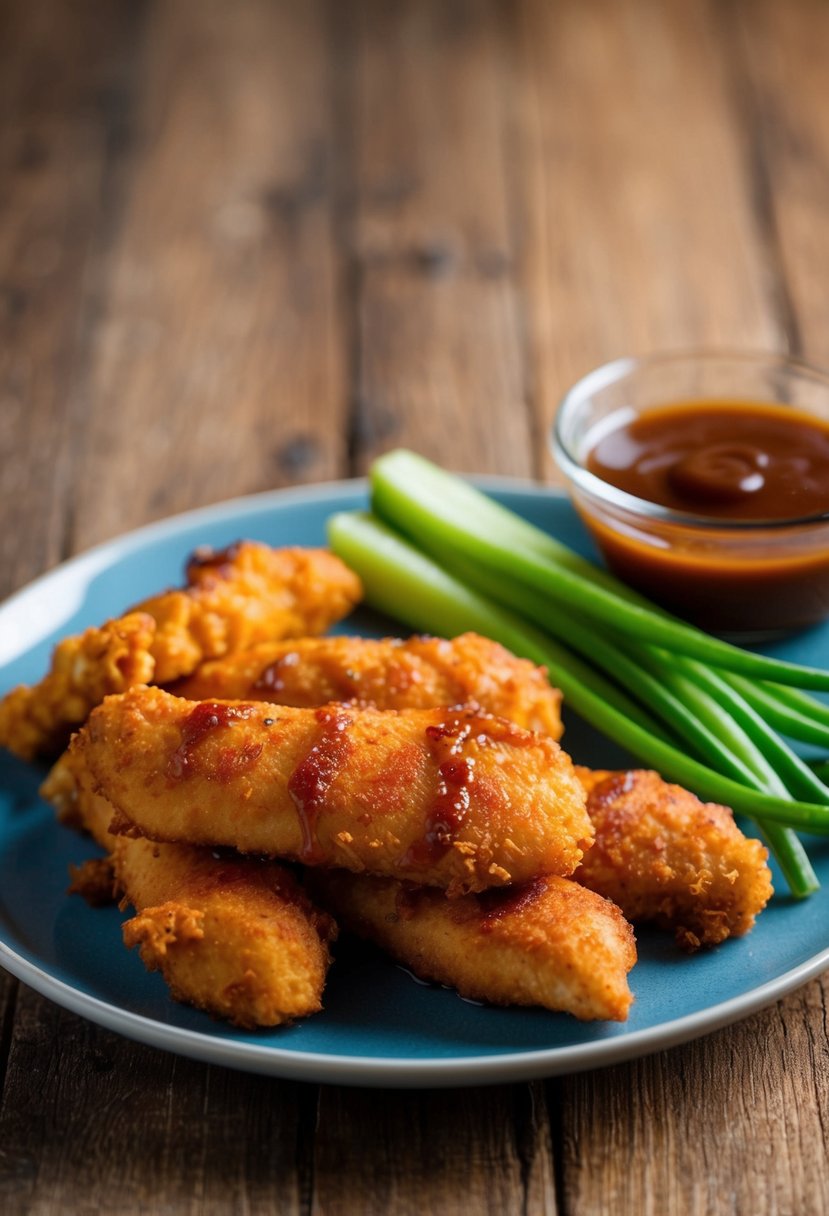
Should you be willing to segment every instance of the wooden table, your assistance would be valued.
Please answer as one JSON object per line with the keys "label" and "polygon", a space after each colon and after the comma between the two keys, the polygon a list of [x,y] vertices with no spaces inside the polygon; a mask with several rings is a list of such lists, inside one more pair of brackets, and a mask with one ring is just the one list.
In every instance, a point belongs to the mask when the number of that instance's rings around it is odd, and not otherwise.
{"label": "wooden table", "polygon": [[[305,0],[77,0],[5,0],[0,37],[0,591],[6,594],[70,554],[146,521],[234,495],[362,473],[375,454],[405,444],[455,469],[556,480],[544,436],[563,389],[593,365],[624,353],[704,343],[793,350],[829,364],[829,7],[817,0],[566,0]],[[814,1213],[829,1210],[827,981],[815,981],[761,1015],[687,1046],[594,1074],[490,1089],[411,1093],[320,1088],[224,1071],[136,1045],[75,1017],[0,974],[0,1211],[35,1213],[543,1213]]]}

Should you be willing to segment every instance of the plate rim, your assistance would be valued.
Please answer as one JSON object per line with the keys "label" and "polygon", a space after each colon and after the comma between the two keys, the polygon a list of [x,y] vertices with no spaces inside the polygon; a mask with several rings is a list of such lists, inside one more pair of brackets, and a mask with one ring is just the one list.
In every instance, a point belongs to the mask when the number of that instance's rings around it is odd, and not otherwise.
{"label": "plate rim", "polygon": [[[506,1083],[585,1071],[643,1057],[694,1040],[752,1015],[829,969],[829,945],[764,984],[700,1010],[620,1036],[585,1043],[472,1056],[407,1058],[304,1051],[262,1043],[218,1038],[202,1031],[176,1026],[133,1011],[96,996],[52,974],[0,938],[0,967],[61,1007],[137,1042],[209,1063],[297,1081],[390,1088],[444,1087]],[[268,505],[299,505],[368,492],[367,477],[326,481],[262,491],[187,510],[118,534],[58,563],[10,595],[0,606],[0,622],[44,586],[70,569],[82,573],[105,568],[109,562],[192,526],[230,522],[234,517],[268,509]],[[562,500],[569,498],[565,490],[527,479],[489,475],[468,476],[480,488]],[[35,642],[30,640],[0,662],[0,676],[7,665]]]}
{"label": "plate rim", "polygon": [[759,987],[708,1008],[622,1036],[578,1045],[445,1059],[402,1060],[398,1057],[359,1056],[296,1050],[245,1041],[217,1039],[201,1031],[175,1026],[114,1005],[52,976],[0,941],[0,964],[15,977],[65,1009],[135,1041],[204,1062],[289,1080],[379,1088],[443,1088],[515,1082],[577,1073],[641,1058],[691,1041],[745,1019],[787,995],[829,968],[829,947]]}

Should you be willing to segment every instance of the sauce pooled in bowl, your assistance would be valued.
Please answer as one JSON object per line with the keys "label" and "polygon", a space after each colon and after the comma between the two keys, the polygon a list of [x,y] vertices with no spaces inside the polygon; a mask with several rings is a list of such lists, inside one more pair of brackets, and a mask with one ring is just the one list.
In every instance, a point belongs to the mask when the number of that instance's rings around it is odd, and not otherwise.
{"label": "sauce pooled in bowl", "polygon": [[748,636],[783,632],[813,624],[829,615],[829,423],[804,411],[783,405],[708,399],[655,407],[631,416],[620,410],[618,426],[607,417],[594,444],[588,435],[584,468],[603,483],[634,497],[628,502],[578,493],[573,497],[611,568],[631,585],[686,618],[711,631]]}

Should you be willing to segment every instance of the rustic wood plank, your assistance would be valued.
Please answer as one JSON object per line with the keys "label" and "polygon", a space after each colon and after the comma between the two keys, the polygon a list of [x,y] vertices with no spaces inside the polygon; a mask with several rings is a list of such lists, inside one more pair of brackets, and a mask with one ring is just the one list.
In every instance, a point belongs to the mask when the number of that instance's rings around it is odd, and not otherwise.
{"label": "rustic wood plank", "polygon": [[[199,504],[296,481],[326,479],[344,472],[347,395],[331,199],[331,113],[322,6],[246,0],[230,6],[218,0],[182,0],[150,9],[140,98],[133,115],[134,143],[124,185],[126,200],[117,231],[93,272],[99,284],[99,315],[91,345],[88,373],[77,391],[87,415],[87,435],[76,485],[74,542],[81,547],[137,523]],[[119,475],[111,476],[114,453]]]}
{"label": "rustic wood plank", "polygon": [[827,1039],[827,979],[811,983],[771,1009],[732,1028],[684,1047],[601,1073],[569,1079],[563,1086],[565,1103],[577,1114],[568,1127],[564,1146],[566,1211],[574,1216],[601,1211],[635,1212],[650,1216],[676,1212],[696,1216],[717,1214],[821,1212],[829,1207],[828,1137],[824,1122],[829,1103],[829,1043]]}
{"label": "rustic wood plank", "polygon": [[[233,22],[214,4],[80,6],[41,5],[19,10],[21,26],[2,46],[0,92],[15,125],[5,130],[1,164],[16,167],[4,177],[0,240],[7,309],[0,421],[4,578],[15,585],[68,551],[157,514],[284,481],[340,473],[346,430],[336,411],[346,408],[334,314],[336,271],[329,234],[324,53],[318,10],[236,5]],[[0,1042],[4,1086],[0,1118],[0,1208],[10,1212],[305,1211],[315,1091],[181,1061],[104,1033],[24,989],[11,1019],[15,982],[3,979]]]}
{"label": "rustic wood plank", "polygon": [[307,1182],[303,1180],[313,1124],[315,1089],[211,1067],[152,1050],[102,1030],[22,988],[19,999],[0,1114],[0,1209],[37,1216],[147,1214],[172,1211],[210,1216],[241,1213],[293,1216],[306,1210]]}
{"label": "rustic wood plank", "polygon": [[124,6],[81,2],[69,8],[59,5],[5,5],[0,40],[0,308],[0,518],[0,597],[65,555],[72,461],[83,423],[68,406],[83,350],[87,260],[111,199],[110,185],[123,111],[129,93],[142,5]]}
{"label": "rustic wood plank", "polygon": [[[592,0],[550,5],[541,0],[522,0],[516,6],[514,114],[512,124],[512,172],[524,239],[520,273],[526,294],[537,430],[546,431],[563,390],[590,368],[617,356],[699,344],[775,347],[783,341],[782,324],[769,307],[763,243],[744,174],[741,135],[734,117],[729,63],[720,46],[719,27],[707,5],[657,0]],[[556,477],[550,458],[546,472]]]}
{"label": "rustic wood plank", "polygon": [[[328,5],[332,39],[326,44],[321,6],[177,3],[144,6],[8,5],[0,53],[0,98],[16,125],[1,145],[0,262],[5,268],[0,421],[0,576],[12,587],[65,551],[167,511],[280,482],[331,476],[345,468],[346,310],[355,309],[351,346],[358,396],[351,447],[358,466],[391,443],[409,443],[455,467],[524,473],[560,390],[592,363],[631,348],[703,340],[772,345],[789,334],[769,265],[768,224],[742,180],[747,153],[718,23],[704,6],[523,1],[517,8],[477,2]],[[418,1095],[324,1090],[314,1138],[315,1091],[192,1065],[108,1035],[23,991],[13,1022],[14,980],[0,981],[0,1026],[13,1029],[0,1114],[0,1208],[31,1211],[358,1211],[362,1202],[396,1211],[554,1211],[550,1120],[543,1086]],[[548,1086],[565,1152],[565,1211],[811,1211],[825,1207],[826,985],[815,984],[750,1024],[649,1061]],[[781,112],[810,143],[790,142],[782,189],[780,266],[795,264],[797,318],[818,304],[821,169],[806,165],[819,141],[795,97],[764,116],[777,139]],[[813,4],[763,7],[757,28],[781,46],[749,45],[758,88],[776,97],[803,53],[810,111],[819,97],[819,52],[804,45],[823,18]],[[523,291],[531,324],[532,381],[523,364]],[[122,15],[129,8],[147,35],[124,46]],[[349,272],[340,284],[337,242],[347,239]],[[141,105],[111,87],[126,80],[140,89]],[[804,344],[822,358],[817,319]],[[329,96],[330,59],[338,62],[336,94]]]}
{"label": "rustic wood plank", "polygon": [[758,193],[766,206],[769,244],[779,261],[782,306],[789,311],[789,346],[824,365],[829,364],[829,338],[826,284],[829,273],[829,249],[825,237],[825,218],[829,204],[829,86],[826,69],[829,46],[829,9],[817,0],[805,0],[793,6],[764,1],[724,6],[724,26],[740,56],[747,121],[751,123]]}
{"label": "rustic wood plank", "polygon": [[492,0],[410,0],[390,6],[379,0],[365,0],[352,6],[339,6],[338,39],[342,51],[344,140],[351,140],[353,210],[348,228],[352,298],[358,316],[354,344],[358,382],[354,443],[356,464],[360,468],[389,446],[410,446],[452,468],[526,475],[532,470],[532,439],[524,379],[521,325],[512,266],[513,256],[505,176],[502,50]]}
{"label": "rustic wood plank", "polygon": [[549,1123],[542,1085],[463,1089],[439,1092],[347,1091],[326,1088],[321,1091],[314,1162],[314,1216],[350,1216],[357,1212],[394,1212],[396,1216],[465,1216],[469,1213],[514,1216],[530,1213],[551,1216],[557,1211],[552,1180]]}
{"label": "rustic wood plank", "polygon": [[11,1039],[14,1011],[18,990],[17,981],[7,972],[0,970],[0,1098],[2,1098]]}
{"label": "rustic wood plank", "polygon": [[[786,347],[794,314],[769,218],[777,213],[776,174],[762,163],[745,96],[745,81],[717,6],[637,3],[544,6],[531,0],[518,6],[514,145],[527,237],[522,265],[528,295],[536,409],[541,427],[551,419],[559,394],[573,378],[604,359],[637,350],[701,343]],[[820,1210],[826,1147],[821,1122],[827,1095],[814,1070],[825,1069],[824,987],[816,984],[763,1016],[690,1047],[614,1070],[574,1078],[554,1087],[560,1098],[562,1193],[566,1212],[770,1212]],[[744,20],[766,52],[775,39],[755,25],[753,7]],[[806,38],[800,16],[788,5],[788,21]]]}
{"label": "rustic wood plank", "polygon": [[[526,394],[519,300],[512,272],[512,234],[505,177],[503,48],[495,6],[487,0],[409,0],[391,7],[377,0],[363,0],[332,11],[332,31],[339,50],[338,109],[344,153],[342,232],[349,260],[350,303],[355,315],[351,350],[357,392],[352,433],[352,457],[358,470],[390,446],[408,445],[451,468],[527,475],[536,467]],[[315,1144],[313,1210],[319,1216],[360,1211],[407,1213],[555,1212],[550,1123],[541,1087],[519,1087],[438,1093],[373,1093],[327,1088],[322,1091]]]}

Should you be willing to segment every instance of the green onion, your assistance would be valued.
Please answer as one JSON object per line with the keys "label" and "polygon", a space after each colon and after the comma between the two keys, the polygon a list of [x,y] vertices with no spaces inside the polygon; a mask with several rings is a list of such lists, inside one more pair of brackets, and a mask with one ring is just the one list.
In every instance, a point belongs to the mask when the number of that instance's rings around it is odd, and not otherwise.
{"label": "green onion", "polygon": [[761,685],[764,690],[791,708],[816,721],[829,726],[829,705],[795,688],[765,683]]}
{"label": "green onion", "polygon": [[780,687],[762,682],[752,682],[734,673],[729,673],[728,682],[776,731],[790,738],[824,747],[829,746],[829,722],[823,722],[812,712],[811,707],[807,702],[806,712],[788,703],[777,694],[783,691]]}
{"label": "green onion", "polygon": [[[497,601],[519,610],[524,616],[550,630],[633,689],[696,751],[698,757],[721,773],[758,792],[767,791],[791,802],[791,792],[762,752],[712,695],[679,670],[682,663],[689,667],[694,661],[671,655],[648,646],[632,644],[635,662],[610,640],[613,635],[601,635],[558,610],[533,588],[511,583],[473,563],[456,550],[431,538],[427,547],[443,568],[449,567],[468,584]],[[802,845],[791,829],[768,822],[761,830],[777,860],[793,894],[802,898],[820,887]],[[649,750],[630,744],[631,750],[647,762],[653,762]],[[790,752],[785,759],[797,767],[803,763]],[[812,785],[820,802],[825,802],[824,791]],[[706,669],[696,666],[697,676]],[[604,728],[613,733],[614,725]],[[673,686],[678,696],[668,690]]]}
{"label": "green onion", "polygon": [[758,822],[794,894],[804,896],[817,888],[817,879],[794,829],[829,835],[829,789],[821,779],[820,762],[806,764],[775,732],[810,743],[829,744],[829,707],[800,690],[829,690],[828,672],[747,652],[710,636],[656,607],[609,574],[467,484],[410,452],[396,451],[379,458],[371,470],[373,514],[340,514],[328,522],[331,547],[363,578],[368,602],[417,629],[450,636],[471,629],[546,667],[570,705],[589,722],[668,778],[690,787],[701,797],[727,804]]}
{"label": "green onion", "polygon": [[[363,579],[367,602],[415,629],[451,636],[472,629],[501,642],[515,653],[545,665],[567,701],[586,720],[668,778],[694,789],[701,797],[720,802],[763,823],[763,830],[794,893],[802,896],[817,888],[817,881],[801,845],[790,828],[829,835],[829,808],[819,802],[793,800],[778,778],[775,793],[763,788],[753,742],[733,721],[722,737],[723,719],[693,726],[689,710],[669,719],[670,733],[655,721],[652,712],[658,702],[667,716],[673,713],[671,694],[653,699],[653,682],[639,678],[631,688],[631,655],[622,655],[618,635],[608,630],[598,640],[592,626],[575,625],[559,604],[547,605],[532,586],[496,577],[492,568],[477,566],[439,536],[436,546],[447,549],[452,575],[372,515],[343,513],[329,520],[330,546]],[[626,689],[528,622],[525,617],[543,618],[543,624],[568,638],[593,660],[606,662],[612,678],[622,676]],[[678,730],[702,756],[726,771],[718,771],[683,751],[669,737]],[[480,589],[485,582],[489,591],[508,598],[516,611],[510,611]],[[739,737],[744,755],[751,755],[754,764],[747,764],[733,744]],[[636,703],[630,694],[647,696],[648,708]]]}
{"label": "green onion", "polygon": [[373,511],[420,545],[431,540],[447,542],[486,567],[545,592],[554,602],[593,619],[599,627],[610,627],[627,635],[750,676],[805,688],[829,690],[829,673],[741,650],[688,625],[654,607],[608,575],[468,484],[411,452],[397,450],[376,460],[370,472]]}
{"label": "green onion", "polygon": [[617,687],[509,611],[500,608],[455,579],[370,514],[340,512],[328,521],[329,541],[334,552],[359,575],[363,583],[366,602],[415,629],[450,637],[471,630],[496,640],[516,654],[547,667],[552,681],[575,707],[583,703],[588,688],[602,696],[609,707],[659,737],[666,737],[657,722]]}

